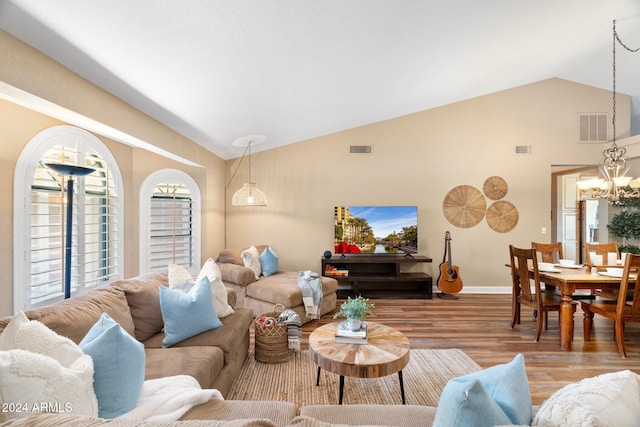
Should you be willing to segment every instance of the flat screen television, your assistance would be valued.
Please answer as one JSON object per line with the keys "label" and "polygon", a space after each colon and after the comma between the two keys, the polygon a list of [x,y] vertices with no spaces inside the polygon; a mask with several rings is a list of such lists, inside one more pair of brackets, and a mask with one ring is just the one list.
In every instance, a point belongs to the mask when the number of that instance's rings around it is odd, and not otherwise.
{"label": "flat screen television", "polygon": [[417,253],[418,230],[417,211],[417,206],[335,206],[334,211],[334,254],[352,254],[385,255],[394,254],[403,255]]}

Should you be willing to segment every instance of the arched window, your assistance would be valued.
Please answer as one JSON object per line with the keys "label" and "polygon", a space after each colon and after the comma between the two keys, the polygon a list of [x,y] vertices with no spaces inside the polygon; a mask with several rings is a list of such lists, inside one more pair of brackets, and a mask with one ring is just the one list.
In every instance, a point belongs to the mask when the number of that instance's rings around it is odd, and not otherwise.
{"label": "arched window", "polygon": [[199,189],[195,181],[187,174],[178,170],[166,169],[155,172],[146,179],[141,188],[140,261],[141,273],[145,272],[165,270],[170,262],[184,267],[196,277],[200,268],[200,245],[201,198]]}
{"label": "arched window", "polygon": [[47,167],[46,163],[65,163],[89,167],[96,170],[91,175],[74,177],[74,188],[71,277],[71,294],[75,295],[120,278],[122,274],[122,226],[122,182],[117,163],[108,149],[95,135],[74,126],[62,125],[49,128],[39,133],[28,142],[17,161],[14,180],[14,311],[25,310],[49,304],[63,299],[65,210],[66,196],[66,178]]}

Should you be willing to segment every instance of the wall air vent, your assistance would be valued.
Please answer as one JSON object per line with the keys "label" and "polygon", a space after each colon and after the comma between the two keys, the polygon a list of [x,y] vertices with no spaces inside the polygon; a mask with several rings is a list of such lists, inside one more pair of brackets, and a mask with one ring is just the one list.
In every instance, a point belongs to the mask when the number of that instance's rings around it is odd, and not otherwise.
{"label": "wall air vent", "polygon": [[582,143],[604,143],[608,141],[608,115],[605,113],[582,113],[578,115],[578,120],[579,142]]}
{"label": "wall air vent", "polygon": [[514,149],[514,153],[517,155],[528,155],[532,154],[532,146],[528,145],[516,145]]}
{"label": "wall air vent", "polygon": [[373,154],[373,149],[371,145],[350,145],[349,149],[349,153],[352,154]]}

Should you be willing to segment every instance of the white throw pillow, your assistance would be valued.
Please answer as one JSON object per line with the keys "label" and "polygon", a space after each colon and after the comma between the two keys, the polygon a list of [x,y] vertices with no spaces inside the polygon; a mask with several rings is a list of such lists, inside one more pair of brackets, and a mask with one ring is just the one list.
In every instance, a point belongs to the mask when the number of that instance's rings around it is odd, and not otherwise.
{"label": "white throw pillow", "polygon": [[196,283],[190,272],[182,266],[172,263],[168,267],[168,278],[169,288],[174,289],[179,289],[188,292]]}
{"label": "white throw pillow", "polygon": [[93,363],[91,357],[87,355],[83,355],[68,367],[63,366],[53,358],[45,355],[17,349],[6,351],[0,351],[0,394],[4,409],[0,414],[0,420],[26,417],[34,413],[47,412],[56,412],[71,413],[93,417],[98,417],[98,406],[93,387]]}
{"label": "white throw pillow", "polygon": [[15,349],[19,349],[51,357],[57,361],[64,367],[68,367],[84,354],[77,344],[68,338],[59,335],[39,321],[30,321],[22,311],[13,316],[10,322],[0,336],[0,351],[6,351]]}
{"label": "white throw pillow", "polygon": [[90,356],[84,354],[74,342],[57,334],[40,322],[28,320],[23,312],[16,314],[0,337],[0,403],[8,404],[0,414],[0,420],[15,418],[26,417],[35,412],[66,412],[93,417],[98,416],[98,405],[93,386],[93,362]]}
{"label": "white throw pillow", "polygon": [[208,258],[194,283],[199,283],[202,278],[206,276],[210,280],[212,296],[214,305],[218,318],[223,318],[235,312],[232,307],[228,304],[228,297],[226,288],[221,278],[221,272],[219,267],[212,258]]}
{"label": "white throw pillow", "polygon": [[195,280],[185,267],[175,264],[169,264],[168,270],[169,288],[181,290],[187,292],[206,275],[211,285],[213,303],[219,318],[223,318],[233,313],[233,309],[228,303],[228,297],[226,287],[222,281],[220,269],[213,259],[208,258]]}
{"label": "white throw pillow", "polygon": [[260,256],[258,251],[255,246],[251,246],[251,247],[245,250],[240,254],[243,260],[244,266],[250,268],[254,272],[256,280],[258,280],[261,274],[261,269]]}
{"label": "white throw pillow", "polygon": [[563,425],[578,425],[584,427],[594,426],[604,427],[608,426],[615,427],[636,426],[640,417],[640,376],[628,370],[626,370],[584,379],[577,383],[570,384],[557,391],[541,405],[535,415],[532,425],[552,426]]}

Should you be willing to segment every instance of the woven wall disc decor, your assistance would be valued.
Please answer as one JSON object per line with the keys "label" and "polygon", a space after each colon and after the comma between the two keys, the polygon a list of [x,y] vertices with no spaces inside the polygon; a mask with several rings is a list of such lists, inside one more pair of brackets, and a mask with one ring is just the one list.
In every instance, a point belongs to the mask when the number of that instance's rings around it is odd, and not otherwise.
{"label": "woven wall disc decor", "polygon": [[512,230],[517,224],[519,217],[518,211],[512,203],[505,201],[496,201],[489,206],[486,213],[486,221],[490,228],[497,232],[504,233]]}
{"label": "woven wall disc decor", "polygon": [[506,194],[508,190],[508,186],[505,180],[498,176],[491,176],[484,181],[483,190],[486,197],[492,200],[498,200],[503,198]]}
{"label": "woven wall disc decor", "polygon": [[455,226],[462,228],[469,228],[475,226],[484,218],[486,209],[486,200],[482,193],[474,187],[467,185],[460,185],[450,190],[445,197],[443,204],[443,212],[447,220]]}

